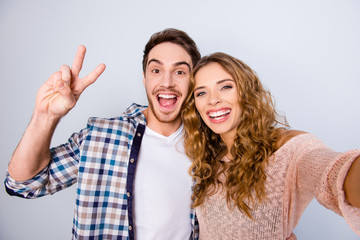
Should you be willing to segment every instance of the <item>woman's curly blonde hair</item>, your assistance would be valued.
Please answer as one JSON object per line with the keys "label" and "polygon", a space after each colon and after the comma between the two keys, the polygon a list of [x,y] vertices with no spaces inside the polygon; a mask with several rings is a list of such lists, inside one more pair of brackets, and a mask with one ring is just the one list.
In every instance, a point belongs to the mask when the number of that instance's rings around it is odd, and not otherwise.
{"label": "woman's curly blonde hair", "polygon": [[[185,103],[182,115],[185,132],[184,138],[186,154],[194,161],[189,171],[196,181],[193,192],[194,207],[201,205],[208,194],[214,194],[218,186],[219,175],[225,171],[226,181],[223,186],[226,191],[226,199],[229,206],[236,206],[244,213],[251,218],[251,211],[256,202],[261,202],[266,198],[265,187],[266,176],[265,169],[269,158],[276,150],[276,145],[280,138],[280,132],[288,126],[286,119],[277,114],[270,93],[264,89],[257,75],[251,68],[241,61],[224,53],[214,53],[201,59],[193,70],[189,88],[189,95]],[[241,112],[240,121],[231,151],[232,159],[229,167],[225,169],[221,167],[221,161],[227,153],[227,148],[221,137],[206,126],[195,107],[194,91],[196,72],[210,63],[219,63],[225,71],[231,75],[235,81],[238,90]]]}

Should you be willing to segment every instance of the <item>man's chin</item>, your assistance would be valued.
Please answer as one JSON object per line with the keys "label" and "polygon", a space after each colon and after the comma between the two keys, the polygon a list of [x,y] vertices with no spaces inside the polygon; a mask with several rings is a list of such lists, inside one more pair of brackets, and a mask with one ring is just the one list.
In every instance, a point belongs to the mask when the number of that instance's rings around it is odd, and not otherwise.
{"label": "man's chin", "polygon": [[158,121],[162,123],[171,123],[177,121],[180,117],[181,109],[182,109],[179,104],[181,103],[179,102],[178,102],[172,106],[163,106],[157,101],[155,102],[149,101],[149,105],[150,109],[149,109]]}
{"label": "man's chin", "polygon": [[180,116],[180,111],[178,110],[174,110],[170,112],[165,112],[159,111],[154,113],[155,116],[159,122],[166,123],[171,123],[177,121]]}

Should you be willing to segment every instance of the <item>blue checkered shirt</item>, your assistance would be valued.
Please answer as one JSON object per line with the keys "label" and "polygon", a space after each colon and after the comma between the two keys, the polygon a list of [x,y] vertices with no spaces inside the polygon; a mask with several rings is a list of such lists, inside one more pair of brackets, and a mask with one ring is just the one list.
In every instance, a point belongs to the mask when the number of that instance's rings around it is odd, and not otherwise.
{"label": "blue checkered shirt", "polygon": [[[72,135],[67,143],[51,149],[52,160],[49,165],[33,178],[26,181],[17,182],[7,174],[5,182],[6,189],[9,194],[25,198],[35,198],[54,193],[70,186],[78,182],[75,212],[73,222],[73,239],[134,239],[133,204],[133,188],[136,164],[146,123],[145,117],[142,112],[145,107],[133,103],[121,116],[109,119],[97,118],[90,118],[87,127],[79,132]],[[198,224],[193,209],[190,216],[192,224],[192,233],[189,239],[198,239]]]}

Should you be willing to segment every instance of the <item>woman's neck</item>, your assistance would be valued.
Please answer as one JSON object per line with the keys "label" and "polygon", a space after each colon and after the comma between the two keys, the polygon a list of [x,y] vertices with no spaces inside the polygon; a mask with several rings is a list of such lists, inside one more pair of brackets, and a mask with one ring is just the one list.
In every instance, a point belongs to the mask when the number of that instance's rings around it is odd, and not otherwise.
{"label": "woman's neck", "polygon": [[234,140],[236,133],[234,132],[229,132],[231,133],[221,134],[220,135],[221,138],[225,144],[227,148],[227,152],[226,157],[231,160],[233,159],[233,157],[231,153],[232,145],[233,147]]}

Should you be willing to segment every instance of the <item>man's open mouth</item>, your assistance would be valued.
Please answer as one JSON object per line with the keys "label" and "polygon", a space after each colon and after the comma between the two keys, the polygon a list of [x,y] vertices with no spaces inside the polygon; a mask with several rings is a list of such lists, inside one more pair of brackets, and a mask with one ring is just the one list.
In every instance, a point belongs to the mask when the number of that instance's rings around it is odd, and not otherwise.
{"label": "man's open mouth", "polygon": [[178,96],[174,94],[166,94],[162,93],[157,95],[157,99],[161,107],[169,109],[173,108],[176,104],[178,99]]}

